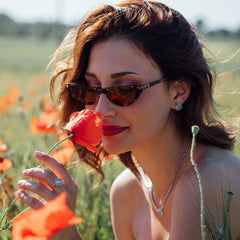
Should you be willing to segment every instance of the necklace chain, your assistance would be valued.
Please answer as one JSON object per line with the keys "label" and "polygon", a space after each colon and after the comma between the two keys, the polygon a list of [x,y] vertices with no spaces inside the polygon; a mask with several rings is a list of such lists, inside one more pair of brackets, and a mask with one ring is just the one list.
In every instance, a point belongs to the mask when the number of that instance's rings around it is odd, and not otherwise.
{"label": "necklace chain", "polygon": [[154,201],[153,196],[153,187],[151,184],[151,187],[149,189],[149,193],[151,202],[154,208],[159,214],[163,215],[163,209],[168,198],[171,192],[175,182],[177,174],[189,149],[190,145],[190,141],[189,141],[183,154],[179,161],[174,175],[172,180],[170,184],[167,192],[164,198],[160,207],[161,208],[157,208],[157,207]]}

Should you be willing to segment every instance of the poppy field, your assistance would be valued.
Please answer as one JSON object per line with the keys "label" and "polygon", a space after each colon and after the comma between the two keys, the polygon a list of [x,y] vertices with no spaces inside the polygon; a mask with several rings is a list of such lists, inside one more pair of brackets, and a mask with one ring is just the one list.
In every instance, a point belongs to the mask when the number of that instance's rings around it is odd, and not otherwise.
{"label": "poppy field", "polygon": [[[55,40],[19,39],[10,39],[0,38],[0,145],[0,219],[0,239],[7,240],[12,238],[12,219],[28,207],[15,197],[18,189],[18,181],[23,178],[22,171],[27,168],[38,166],[39,162],[34,156],[35,150],[47,152],[52,145],[65,136],[57,130],[54,124],[56,120],[56,109],[49,96],[49,76],[51,69],[46,70],[46,66],[59,43]],[[81,163],[77,163],[77,157],[72,142],[68,140],[56,148],[53,156],[67,167],[79,189],[79,194],[75,216],[69,215],[78,228],[83,238],[90,240],[109,240],[114,239],[111,224],[110,213],[109,194],[111,183],[124,168],[119,161],[107,161],[104,166],[105,180],[99,187],[93,188],[100,179],[98,175],[93,173]],[[217,39],[208,41],[208,45],[217,60],[214,65],[219,74],[215,96],[221,115],[236,122],[240,117],[240,70],[239,66],[240,56],[238,52],[239,42],[235,40],[228,41]],[[233,152],[240,156],[240,145],[238,141]],[[3,219],[2,217],[13,200],[16,200]],[[58,205],[63,201],[64,196],[58,199]],[[23,230],[27,223],[22,223]],[[49,213],[49,207],[44,211]]]}

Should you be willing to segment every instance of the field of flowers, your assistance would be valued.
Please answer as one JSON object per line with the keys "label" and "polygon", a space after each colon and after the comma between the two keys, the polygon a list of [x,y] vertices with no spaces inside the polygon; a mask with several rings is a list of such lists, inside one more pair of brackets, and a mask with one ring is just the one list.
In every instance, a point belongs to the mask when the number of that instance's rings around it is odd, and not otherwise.
{"label": "field of flowers", "polygon": [[[58,135],[54,126],[51,125],[56,117],[56,113],[54,107],[50,101],[48,88],[49,82],[49,71],[44,71],[51,56],[57,47],[58,43],[53,40],[42,41],[34,39],[0,39],[0,121],[1,125],[0,132],[0,218],[3,213],[5,208],[15,199],[18,188],[17,184],[18,180],[23,179],[22,172],[24,169],[39,165],[39,163],[35,158],[33,152],[37,150],[47,152],[50,147],[58,140]],[[94,184],[99,180],[97,175],[93,174],[89,174],[89,170],[81,164],[75,165],[76,156],[71,144],[66,144],[58,148],[61,154],[55,153],[55,157],[66,165],[75,181],[79,187],[79,195],[77,206],[76,216],[84,219],[83,223],[77,225],[83,238],[90,240],[109,240],[114,239],[111,226],[109,203],[109,192],[111,184],[115,177],[122,171],[123,167],[119,162],[114,161],[110,161],[106,163],[104,168],[106,177],[103,183],[97,188],[93,188]],[[235,41],[230,41],[217,40],[213,41],[209,41],[209,45],[218,60],[215,65],[218,70],[219,76],[216,93],[216,101],[220,104],[221,113],[225,118],[236,119],[240,117],[240,70],[239,66],[240,58],[240,53],[236,53],[239,47],[239,42]],[[8,213],[7,219],[10,220],[20,212],[27,207],[24,204],[17,200]],[[11,226],[4,226],[4,220],[0,226],[0,228],[6,228],[6,230],[0,232],[0,239],[6,240],[11,239]],[[240,157],[240,146],[238,141],[234,151]],[[41,125],[43,118],[48,127]]]}

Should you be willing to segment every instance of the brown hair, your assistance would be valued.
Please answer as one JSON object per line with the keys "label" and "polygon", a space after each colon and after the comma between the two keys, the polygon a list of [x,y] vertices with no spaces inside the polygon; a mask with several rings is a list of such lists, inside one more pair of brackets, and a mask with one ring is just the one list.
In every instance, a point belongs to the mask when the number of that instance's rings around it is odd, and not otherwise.
{"label": "brown hair", "polygon": [[[56,54],[53,74],[51,80],[51,92],[53,93],[55,80],[61,75],[61,88],[58,96],[59,116],[59,122],[62,127],[69,119],[71,112],[82,110],[85,106],[71,97],[68,92],[65,85],[68,82],[75,82],[84,81],[84,76],[92,46],[98,41],[104,40],[115,36],[127,39],[131,41],[148,56],[152,58],[159,67],[165,76],[170,79],[169,84],[175,80],[188,81],[191,85],[191,92],[189,97],[185,103],[182,111],[174,113],[176,125],[184,136],[191,136],[191,125],[198,125],[200,129],[197,139],[198,142],[215,146],[225,149],[233,149],[234,138],[230,131],[228,132],[222,123],[214,106],[213,93],[213,85],[215,77],[211,70],[203,53],[203,46],[198,37],[193,26],[178,12],[161,3],[141,0],[127,0],[114,5],[102,6],[91,13],[79,26],[75,34],[74,46],[68,59],[62,59],[63,53],[62,49],[68,49],[67,40],[62,44]],[[102,157],[106,155],[104,149],[100,146],[101,151],[97,155],[89,152],[84,148],[78,146],[78,152],[81,159],[94,169],[104,176],[102,168]],[[119,155],[121,161],[138,176],[138,172],[130,152]]]}

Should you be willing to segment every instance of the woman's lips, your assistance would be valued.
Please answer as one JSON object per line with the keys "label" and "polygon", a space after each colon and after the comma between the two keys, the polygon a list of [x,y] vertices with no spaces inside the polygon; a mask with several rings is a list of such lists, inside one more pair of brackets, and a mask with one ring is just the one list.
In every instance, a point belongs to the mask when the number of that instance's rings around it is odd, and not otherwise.
{"label": "woman's lips", "polygon": [[127,127],[116,126],[110,125],[106,125],[102,127],[103,135],[106,136],[113,136],[123,132],[129,128]]}

